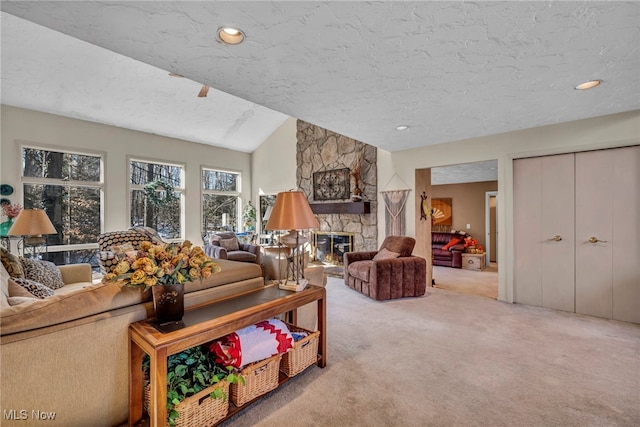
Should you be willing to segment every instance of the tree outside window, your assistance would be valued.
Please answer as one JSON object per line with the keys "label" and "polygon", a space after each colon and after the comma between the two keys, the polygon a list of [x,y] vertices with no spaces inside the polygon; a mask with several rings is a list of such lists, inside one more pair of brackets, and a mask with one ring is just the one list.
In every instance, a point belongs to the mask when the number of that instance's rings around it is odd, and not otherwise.
{"label": "tree outside window", "polygon": [[[184,168],[178,165],[154,163],[138,160],[130,160],[130,195],[131,199],[130,226],[145,226],[155,229],[164,240],[182,239],[182,199],[184,175]],[[155,182],[162,182],[171,186],[176,197],[166,203],[153,203],[147,195],[145,186]],[[156,199],[165,200],[162,186],[155,189]]]}
{"label": "tree outside window", "polygon": [[238,190],[240,186],[240,174],[238,173],[203,168],[202,171],[202,228],[204,232],[225,230],[226,231],[239,231],[239,219],[240,193]]}
{"label": "tree outside window", "polygon": [[46,236],[48,247],[47,259],[59,265],[63,264],[89,262],[97,269],[98,265],[95,255],[98,235],[101,231],[103,181],[102,176],[102,159],[100,155],[48,150],[32,147],[23,147],[22,153],[23,204],[25,209],[44,209],[56,230],[56,234]]}

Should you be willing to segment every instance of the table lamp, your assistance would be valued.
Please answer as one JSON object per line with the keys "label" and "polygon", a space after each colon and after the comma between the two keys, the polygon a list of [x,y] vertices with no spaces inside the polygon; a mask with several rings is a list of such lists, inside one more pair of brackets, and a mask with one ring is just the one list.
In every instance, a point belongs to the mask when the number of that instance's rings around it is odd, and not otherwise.
{"label": "table lamp", "polygon": [[41,235],[56,234],[57,232],[47,215],[45,211],[38,209],[23,209],[8,232],[9,235],[16,236],[23,236],[23,242],[26,249],[27,246],[32,248],[32,256],[35,257],[36,253],[36,247],[42,245],[46,245],[46,238]]}
{"label": "table lamp", "polygon": [[300,253],[299,247],[302,242],[300,237],[299,230],[318,228],[319,224],[310,207],[305,195],[300,191],[288,191],[278,193],[266,226],[265,230],[290,230],[289,234],[282,236],[281,242],[292,249],[292,257],[293,269],[292,273],[291,284],[288,283],[289,279],[287,274],[284,284],[279,283],[279,288],[296,291],[303,290],[309,282],[304,277],[304,260]]}

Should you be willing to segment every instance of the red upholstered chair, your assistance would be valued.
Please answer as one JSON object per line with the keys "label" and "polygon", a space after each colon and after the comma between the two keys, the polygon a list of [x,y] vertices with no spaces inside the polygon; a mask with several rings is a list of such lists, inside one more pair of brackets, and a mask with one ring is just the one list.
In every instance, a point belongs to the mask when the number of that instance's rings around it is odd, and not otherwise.
{"label": "red upholstered chair", "polygon": [[426,288],[426,259],[411,255],[415,244],[415,238],[399,236],[387,236],[382,244],[379,251],[365,252],[349,252],[344,254],[344,279],[346,285],[371,298],[378,300],[386,300],[407,297],[421,296],[425,294]]}

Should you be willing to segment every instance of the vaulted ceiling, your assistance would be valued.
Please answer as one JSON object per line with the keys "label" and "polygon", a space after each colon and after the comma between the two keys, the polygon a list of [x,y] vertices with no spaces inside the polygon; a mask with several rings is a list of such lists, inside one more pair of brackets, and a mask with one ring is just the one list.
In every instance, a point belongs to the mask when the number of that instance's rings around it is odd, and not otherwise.
{"label": "vaulted ceiling", "polygon": [[[249,152],[253,151],[290,115],[389,151],[393,151],[640,109],[640,2],[264,2],[2,1],[2,103]],[[246,40],[232,47],[216,41],[217,28],[232,25],[244,30]],[[589,91],[574,90],[576,84],[599,78],[604,84]],[[212,87],[206,99],[196,96],[202,84]],[[409,125],[409,130],[396,131],[398,125]],[[185,77],[170,77],[170,71]]]}

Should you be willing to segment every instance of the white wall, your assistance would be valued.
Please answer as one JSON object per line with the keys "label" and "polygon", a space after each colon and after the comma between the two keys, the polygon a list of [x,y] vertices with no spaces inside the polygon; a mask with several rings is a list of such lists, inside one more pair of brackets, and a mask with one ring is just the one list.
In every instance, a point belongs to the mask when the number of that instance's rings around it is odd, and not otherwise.
{"label": "white wall", "polygon": [[246,153],[110,126],[1,105],[1,182],[12,185],[17,192],[11,197],[14,202],[22,201],[22,187],[20,181],[20,144],[25,142],[38,145],[105,153],[105,198],[104,231],[125,230],[129,227],[128,156],[152,160],[174,162],[185,165],[185,224],[184,237],[201,245],[201,166],[218,168],[242,173],[242,188],[243,206],[251,195],[251,155]]}
{"label": "white wall", "polygon": [[[419,193],[423,189],[415,189],[414,176],[415,169],[498,159],[498,224],[499,300],[513,302],[513,242],[511,238],[513,234],[513,159],[517,158],[573,152],[640,144],[640,111],[630,112],[490,136],[483,137],[392,153],[388,158],[379,157],[379,162],[385,159],[390,163],[386,166],[378,165],[379,182],[387,182],[395,173]],[[415,209],[407,209],[407,235],[415,235]],[[379,206],[383,207],[382,201],[379,196]],[[379,228],[379,236],[385,231]]]}
{"label": "white wall", "polygon": [[252,185],[253,191],[252,198],[257,206],[259,194],[271,194],[297,188],[296,175],[296,145],[297,119],[289,118],[262,144],[252,154]]}

